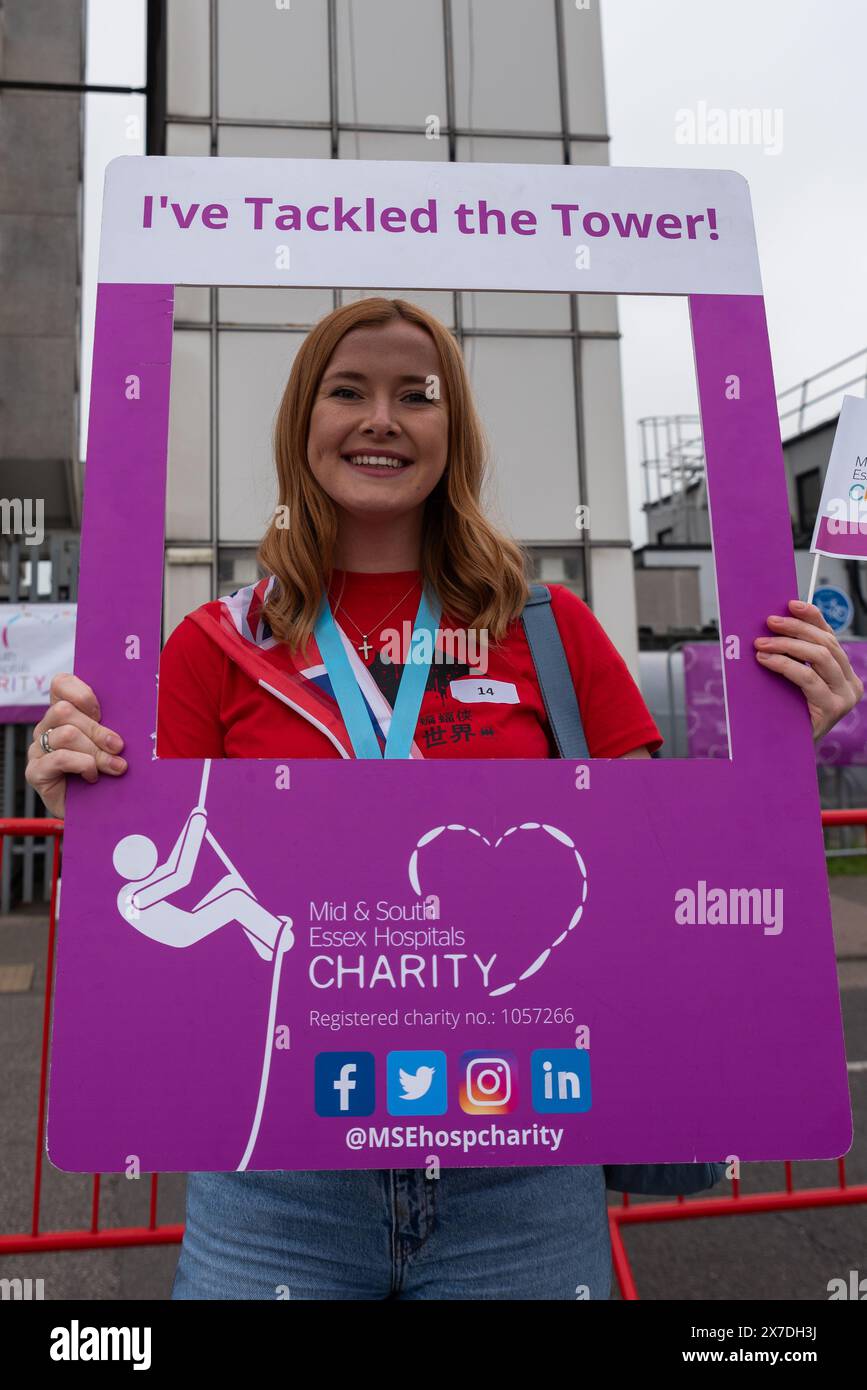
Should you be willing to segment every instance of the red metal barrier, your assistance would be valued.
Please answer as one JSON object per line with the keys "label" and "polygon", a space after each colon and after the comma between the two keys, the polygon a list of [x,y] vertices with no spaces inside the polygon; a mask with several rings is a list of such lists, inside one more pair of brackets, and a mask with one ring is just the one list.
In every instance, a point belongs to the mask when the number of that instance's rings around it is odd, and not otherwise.
{"label": "red metal barrier", "polygon": [[46,982],[38,1095],[37,1130],[30,1233],[0,1234],[0,1256],[45,1251],[180,1243],[183,1233],[183,1224],[159,1226],[157,1222],[158,1174],[150,1174],[150,1200],[148,1226],[99,1229],[100,1174],[93,1174],[90,1228],[45,1232],[40,1231],[40,1210],[42,1187],[51,1009],[54,983],[54,968],[60,852],[64,823],[61,819],[41,818],[20,819],[0,819],[0,868],[6,836],[53,836],[54,844],[46,969]]}
{"label": "red metal barrier", "polygon": [[[157,1224],[158,1174],[151,1174],[149,1220],[147,1226],[99,1228],[100,1174],[94,1174],[90,1228],[47,1232],[40,1231],[40,1207],[45,1136],[46,1093],[56,930],[56,908],[63,820],[36,818],[0,820],[0,867],[6,836],[52,836],[54,844],[38,1102],[37,1131],[31,1225],[29,1233],[0,1234],[0,1256],[38,1251],[137,1246],[179,1243],[183,1234],[183,1224]],[[732,1179],[729,1197],[704,1197],[632,1203],[625,1194],[621,1203],[608,1207],[613,1266],[623,1300],[638,1300],[638,1294],[622,1235],[622,1228],[638,1224],[867,1203],[867,1185],[847,1186],[844,1160],[838,1160],[838,1186],[795,1191],[791,1163],[785,1163],[785,1190],[741,1196],[738,1179]],[[823,826],[864,825],[867,832],[867,809],[822,811]]]}

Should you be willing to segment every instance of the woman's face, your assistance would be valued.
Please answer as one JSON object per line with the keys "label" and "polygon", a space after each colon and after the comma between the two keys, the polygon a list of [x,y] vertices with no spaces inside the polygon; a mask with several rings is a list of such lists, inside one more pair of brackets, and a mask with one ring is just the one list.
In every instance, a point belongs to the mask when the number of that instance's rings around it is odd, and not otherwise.
{"label": "woman's face", "polygon": [[[314,476],[338,507],[357,517],[398,517],[421,506],[445,471],[448,449],[448,412],[437,349],[431,336],[420,326],[399,318],[386,324],[353,328],[338,343],[321,379],[311,415],[308,437],[308,461]],[[431,377],[440,396],[429,399],[425,389]]]}

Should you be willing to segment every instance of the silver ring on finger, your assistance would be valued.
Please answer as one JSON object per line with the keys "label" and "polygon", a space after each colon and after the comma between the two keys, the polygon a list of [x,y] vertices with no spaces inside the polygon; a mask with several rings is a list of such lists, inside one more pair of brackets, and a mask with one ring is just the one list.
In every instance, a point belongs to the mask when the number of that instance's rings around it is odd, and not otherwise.
{"label": "silver ring on finger", "polygon": [[50,753],[53,751],[50,745],[49,736],[50,730],[45,730],[40,737],[40,743],[44,753]]}

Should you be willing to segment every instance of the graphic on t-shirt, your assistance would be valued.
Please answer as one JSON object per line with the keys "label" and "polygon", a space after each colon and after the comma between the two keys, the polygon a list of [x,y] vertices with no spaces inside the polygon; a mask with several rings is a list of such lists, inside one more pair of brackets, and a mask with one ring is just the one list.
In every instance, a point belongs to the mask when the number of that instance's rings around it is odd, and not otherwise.
{"label": "graphic on t-shirt", "polygon": [[[253,1126],[238,1171],[246,1169],[258,1136],[268,1084],[282,958],[294,943],[291,916],[272,913],[261,904],[207,826],[206,802],[211,760],[204,761],[199,797],[166,860],[160,864],[157,846],[147,835],[127,834],[115,846],[111,862],[124,880],[116,901],[122,918],[150,939],[177,948],[187,948],[223,927],[238,922],[259,956],[274,963],[265,1053]],[[206,839],[229,871],[190,909],[184,909],[169,900],[192,881],[199,853]]]}
{"label": "graphic on t-shirt", "polygon": [[[444,704],[449,694],[450,682],[459,677],[472,674],[472,668],[465,662],[446,660],[438,660],[431,663],[425,687],[425,691],[436,692]],[[404,665],[390,661],[387,655],[380,651],[376,655],[368,668],[380,689],[392,707],[396,701],[400,680],[404,670]]]}
{"label": "graphic on t-shirt", "polygon": [[[419,716],[415,740],[425,754],[434,746],[449,743],[467,743],[479,736],[487,738],[492,737],[494,731],[484,713],[469,708],[470,700],[463,700],[466,707],[456,711],[447,706],[460,692],[452,689],[452,682],[459,681],[459,687],[469,683],[467,678],[473,676],[473,668],[463,661],[449,660],[432,662],[424,690],[437,694],[443,709],[436,713],[424,713]],[[389,661],[386,653],[378,652],[366,669],[375,681],[377,686],[391,706],[395,703],[404,665]],[[486,676],[479,681],[492,684]]]}

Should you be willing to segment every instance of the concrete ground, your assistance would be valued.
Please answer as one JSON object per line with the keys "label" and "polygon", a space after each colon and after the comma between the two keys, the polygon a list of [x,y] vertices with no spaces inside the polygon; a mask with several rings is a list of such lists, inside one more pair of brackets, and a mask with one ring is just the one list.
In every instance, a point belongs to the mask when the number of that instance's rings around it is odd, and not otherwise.
{"label": "concrete ground", "polygon": [[[827,1300],[829,1279],[848,1278],[850,1269],[867,1278],[867,1205],[802,1212],[704,1220],[627,1228],[625,1240],[640,1295],[643,1299],[732,1300],[772,1299]],[[36,1131],[37,1093],[45,982],[46,918],[29,910],[0,918],[0,1046],[4,1060],[0,1077],[0,1172],[0,1232],[29,1230]],[[169,1246],[35,1254],[0,1259],[0,1278],[44,1279],[45,1299],[168,1299],[179,1247]],[[849,1183],[867,1182],[867,876],[830,880],[855,1128],[855,1142],[846,1162]],[[90,1225],[93,1179],[57,1172],[44,1160],[41,1227],[42,1231]],[[150,1179],[135,1181],[109,1174],[101,1182],[100,1223],[104,1227],[147,1224]],[[183,1221],[184,1174],[160,1178],[159,1224]],[[743,1168],[743,1192],[782,1189],[783,1165],[752,1164]],[[836,1163],[795,1164],[796,1187],[835,1185]]]}

